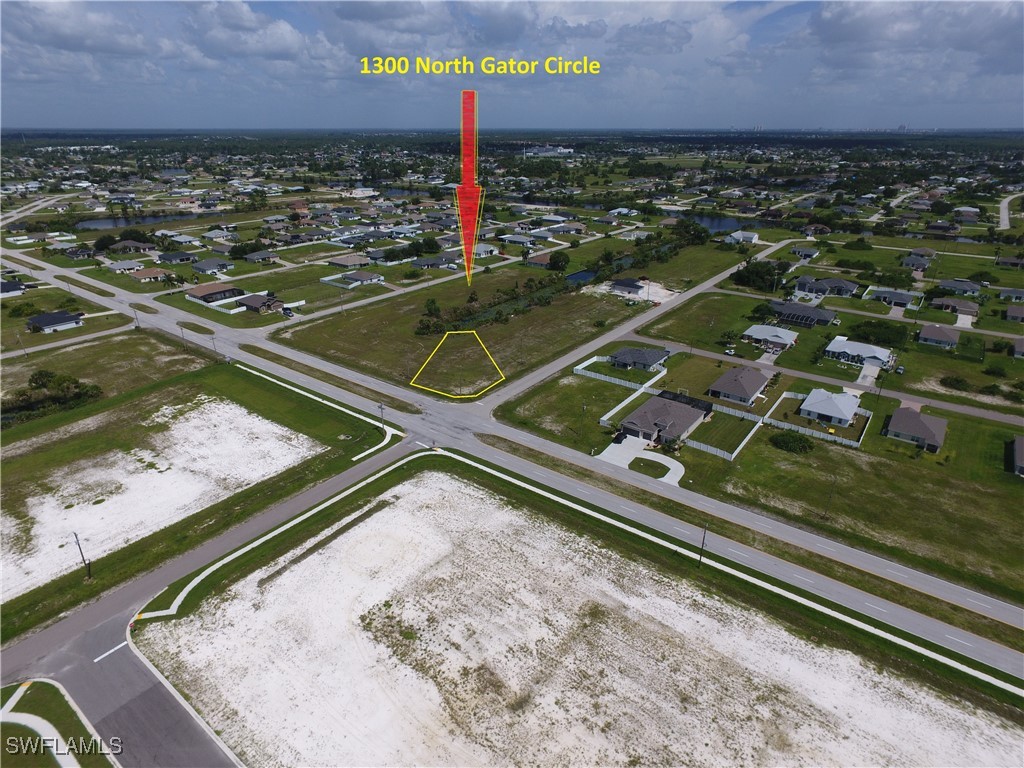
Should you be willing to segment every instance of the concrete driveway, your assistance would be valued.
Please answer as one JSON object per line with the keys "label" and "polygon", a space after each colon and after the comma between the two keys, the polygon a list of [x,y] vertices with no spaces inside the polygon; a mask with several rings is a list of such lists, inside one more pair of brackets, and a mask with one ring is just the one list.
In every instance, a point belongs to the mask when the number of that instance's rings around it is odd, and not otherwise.
{"label": "concrete driveway", "polygon": [[627,469],[634,458],[644,458],[661,464],[667,467],[669,471],[665,476],[658,479],[671,485],[677,485],[685,472],[684,466],[679,462],[655,451],[646,450],[648,442],[640,438],[627,436],[620,442],[613,442],[601,453],[596,457],[610,463]]}
{"label": "concrete driveway", "polygon": [[861,372],[856,381],[857,384],[870,387],[874,385],[875,381],[882,369],[878,366],[865,364],[862,368]]}

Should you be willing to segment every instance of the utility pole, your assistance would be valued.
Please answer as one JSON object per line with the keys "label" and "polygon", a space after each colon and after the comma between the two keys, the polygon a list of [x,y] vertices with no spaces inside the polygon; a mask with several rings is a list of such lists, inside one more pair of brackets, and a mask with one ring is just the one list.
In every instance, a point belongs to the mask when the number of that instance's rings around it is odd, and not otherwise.
{"label": "utility pole", "polygon": [[133,308],[133,312],[135,316],[136,322],[136,327],[141,329],[141,325],[138,314],[138,311]]}
{"label": "utility pole", "polygon": [[20,336],[20,332],[16,332],[16,336],[19,343],[23,351],[25,356],[29,355],[28,354],[27,350]]}
{"label": "utility pole", "polygon": [[91,578],[91,561],[87,560],[84,555],[77,532],[73,532],[77,546],[79,550],[82,561],[86,571],[86,578]]}
{"label": "utility pole", "polygon": [[384,405],[382,401],[378,405],[380,412],[381,422],[381,426],[382,432],[386,433],[384,418]]}
{"label": "utility pole", "polygon": [[705,523],[699,555],[698,563],[698,567],[701,567],[702,563],[703,556],[705,549],[707,529],[707,524]]}

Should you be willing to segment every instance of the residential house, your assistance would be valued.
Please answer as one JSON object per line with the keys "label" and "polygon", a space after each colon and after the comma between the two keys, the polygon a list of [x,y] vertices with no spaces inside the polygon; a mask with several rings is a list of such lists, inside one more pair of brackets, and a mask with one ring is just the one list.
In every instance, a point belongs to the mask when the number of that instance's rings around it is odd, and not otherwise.
{"label": "residential house", "polygon": [[791,330],[780,328],[776,326],[760,325],[751,325],[742,335],[742,340],[768,348],[776,352],[780,352],[790,348],[797,342],[798,333]]}
{"label": "residential house", "polygon": [[643,283],[633,278],[625,278],[616,280],[611,283],[611,292],[631,296],[639,296],[645,287]]}
{"label": "residential house", "polygon": [[192,236],[183,234],[169,238],[173,242],[188,247],[195,246],[200,244],[200,240]]}
{"label": "residential house", "polygon": [[1024,323],[1024,306],[1016,305],[1012,305],[1007,307],[1005,314],[1007,320],[1013,322]]}
{"label": "residential house", "polygon": [[708,413],[685,403],[655,395],[627,416],[621,424],[622,431],[629,435],[657,444],[684,439],[707,418]]}
{"label": "residential house", "polygon": [[232,245],[226,244],[216,244],[210,248],[210,251],[217,256],[228,257],[233,247]]}
{"label": "residential house", "polygon": [[825,225],[817,224],[812,224],[803,228],[802,233],[809,237],[821,236],[831,234],[831,228]]}
{"label": "residential house", "polygon": [[1004,255],[996,257],[995,266],[1003,266],[1012,267],[1018,269],[1024,267],[1024,256]]}
{"label": "residential house", "polygon": [[724,373],[709,387],[708,394],[712,397],[723,399],[751,406],[764,389],[770,380],[769,376],[757,369],[746,367],[736,367],[728,370]]}
{"label": "residential house", "polygon": [[915,300],[921,297],[923,294],[916,292],[901,291],[892,289],[882,288],[871,293],[871,299],[880,301],[890,306],[897,307],[908,307],[914,304]]}
{"label": "residential house", "polygon": [[148,243],[143,243],[131,240],[125,240],[114,244],[107,249],[116,253],[123,253],[146,252],[156,250],[155,245]]}
{"label": "residential house", "polygon": [[261,250],[244,255],[244,260],[249,263],[263,263],[273,261],[276,255],[273,252],[265,250]]}
{"label": "residential house", "polygon": [[246,310],[264,314],[281,311],[284,307],[284,303],[275,297],[259,294],[252,294],[236,299],[236,306],[245,307]]}
{"label": "residential house", "polygon": [[155,267],[141,269],[130,273],[131,278],[138,282],[143,283],[161,281],[166,277],[176,274],[173,272]]}
{"label": "residential house", "polygon": [[965,315],[977,317],[979,313],[979,304],[962,299],[947,297],[942,297],[932,301],[930,306],[944,311],[948,311],[960,315]]}
{"label": "residential house", "polygon": [[489,257],[498,255],[500,251],[496,246],[488,244],[477,244],[474,249],[474,257]]}
{"label": "residential house", "polygon": [[548,268],[550,262],[551,252],[546,252],[544,253],[536,254],[529,257],[526,262],[528,266]]}
{"label": "residential house", "polygon": [[173,251],[171,252],[161,253],[156,260],[158,263],[169,264],[176,264],[191,263],[197,261],[197,256],[192,253],[181,251]]}
{"label": "residential house", "polygon": [[892,359],[892,350],[861,342],[853,341],[844,336],[837,336],[829,342],[824,351],[824,356],[833,359],[859,366],[871,365],[887,369]]}
{"label": "residential house", "polygon": [[117,274],[124,274],[138,271],[144,268],[143,264],[139,262],[131,260],[126,261],[112,262],[106,266],[109,270]]}
{"label": "residential house", "polygon": [[198,285],[185,291],[186,298],[203,303],[209,304],[245,295],[245,291],[229,284],[219,283],[208,283],[206,284]]}
{"label": "residential house", "polygon": [[837,317],[836,312],[818,307],[809,306],[796,302],[786,302],[773,300],[770,304],[772,310],[778,318],[779,322],[809,328],[818,325],[830,325]]}
{"label": "residential house", "polygon": [[192,266],[193,271],[202,274],[212,274],[233,269],[235,265],[230,260],[226,260],[219,258],[210,258],[194,263]]}
{"label": "residential house", "polygon": [[506,235],[499,237],[500,240],[510,246],[527,247],[532,247],[534,244],[534,240],[533,236],[529,235],[515,234],[517,235]]}
{"label": "residential house", "polygon": [[724,238],[724,242],[732,244],[756,244],[759,240],[758,233],[739,230],[730,234]]}
{"label": "residential house", "polygon": [[979,296],[982,287],[977,283],[964,279],[943,280],[939,284],[939,288],[947,290],[956,295],[963,296]]}
{"label": "residential house", "polygon": [[385,282],[383,276],[379,274],[362,271],[355,271],[343,274],[342,277],[349,285],[347,287],[351,289],[362,285]]}
{"label": "residential house", "polygon": [[856,418],[856,412],[860,405],[858,396],[845,392],[835,393],[819,388],[812,390],[802,402],[798,411],[799,415],[814,419],[827,424],[832,424],[842,427],[849,427]]}
{"label": "residential house", "polygon": [[902,266],[913,270],[922,272],[926,270],[931,266],[931,262],[929,259],[914,255],[910,255],[903,258],[901,262]]}
{"label": "residential house", "polygon": [[52,333],[83,326],[82,313],[72,313],[62,310],[49,313],[43,313],[32,317],[27,320],[26,327],[28,331],[33,332]]}
{"label": "residential house", "polygon": [[831,295],[846,297],[852,296],[859,287],[857,283],[840,278],[818,278],[808,275],[801,275],[795,282],[795,289],[798,291],[822,296]]}
{"label": "residential house", "polygon": [[795,246],[789,252],[796,255],[801,259],[812,259],[818,256],[820,253],[819,249],[813,247]]}
{"label": "residential house", "polygon": [[640,368],[647,371],[651,371],[661,367],[670,355],[668,350],[660,349],[627,347],[618,350],[610,356],[610,362],[614,367],[626,369]]}
{"label": "residential house", "polygon": [[369,266],[371,262],[368,256],[364,254],[357,254],[334,257],[328,260],[327,264],[335,267],[346,268]]}
{"label": "residential house", "polygon": [[223,240],[237,240],[238,238],[237,234],[220,229],[214,229],[200,235],[200,239],[208,241]]}
{"label": "residential house", "polygon": [[1017,359],[1024,358],[1024,337],[1019,337],[1014,340],[1013,345],[1013,357]]}
{"label": "residential house", "polygon": [[960,332],[952,327],[939,325],[929,325],[924,327],[919,331],[918,340],[919,343],[927,344],[940,347],[946,349],[954,349],[959,342]]}
{"label": "residential house", "polygon": [[457,268],[462,260],[458,257],[443,255],[436,255],[414,259],[411,263],[412,267],[423,269],[440,268]]}
{"label": "residential house", "polygon": [[883,436],[914,443],[930,453],[937,453],[941,448],[944,441],[948,423],[946,419],[924,414],[917,410],[907,407],[900,407],[895,410],[882,431]]}
{"label": "residential house", "polygon": [[936,257],[937,253],[934,249],[923,247],[915,248],[910,251],[910,255],[916,257],[930,260]]}
{"label": "residential house", "polygon": [[9,298],[22,295],[25,291],[26,287],[21,281],[15,280],[9,281],[0,281],[0,298]]}
{"label": "residential house", "polygon": [[1014,473],[1020,476],[1024,476],[1024,435],[1017,435],[1013,441],[1013,461]]}
{"label": "residential house", "polygon": [[999,299],[1016,303],[1019,302],[1024,302],[1024,289],[1012,288],[1002,288],[999,292]]}

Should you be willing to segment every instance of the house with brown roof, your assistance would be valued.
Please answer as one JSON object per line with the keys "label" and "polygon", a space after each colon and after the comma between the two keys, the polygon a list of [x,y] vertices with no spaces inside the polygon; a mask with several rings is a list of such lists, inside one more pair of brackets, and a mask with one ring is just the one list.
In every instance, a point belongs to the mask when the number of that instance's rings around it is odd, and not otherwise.
{"label": "house with brown roof", "polygon": [[963,299],[948,297],[936,298],[931,302],[930,306],[944,311],[948,311],[958,315],[964,315],[976,317],[979,315],[979,304]]}
{"label": "house with brown roof", "polygon": [[199,302],[209,304],[245,295],[245,291],[229,284],[219,283],[209,283],[198,285],[185,291],[186,298]]}
{"label": "house with brown roof", "polygon": [[889,437],[913,443],[925,450],[932,453],[937,453],[941,448],[945,438],[948,421],[938,417],[927,415],[908,407],[900,407],[895,410],[882,431],[883,435]]}
{"label": "house with brown roof", "polygon": [[252,294],[236,299],[236,306],[243,307],[247,310],[262,314],[266,314],[272,312],[279,312],[284,308],[284,304],[281,300],[271,296],[259,294]]}
{"label": "house with brown roof", "polygon": [[141,283],[159,281],[168,276],[175,274],[171,271],[153,267],[155,268],[149,268],[141,269],[134,272],[130,273],[130,277]]}
{"label": "house with brown roof", "polygon": [[669,441],[684,439],[707,418],[709,413],[687,404],[658,395],[651,398],[627,416],[621,424],[621,430],[628,435],[640,438],[656,444],[660,444]]}

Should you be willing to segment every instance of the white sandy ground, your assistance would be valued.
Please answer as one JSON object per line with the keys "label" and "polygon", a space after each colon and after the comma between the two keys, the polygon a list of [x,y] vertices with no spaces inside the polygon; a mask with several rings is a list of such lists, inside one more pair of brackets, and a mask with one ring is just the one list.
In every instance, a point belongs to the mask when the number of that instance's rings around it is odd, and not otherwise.
{"label": "white sandy ground", "polygon": [[429,472],[390,490],[390,505],[303,558],[298,551],[247,577],[192,617],[146,627],[139,643],[248,766],[624,764],[703,766],[766,765],[1020,765],[1023,730],[863,664],[852,654],[819,648],[790,634],[767,618],[651,572],[451,476]]}
{"label": "white sandy ground", "polygon": [[644,287],[638,296],[631,296],[612,292],[610,282],[584,287],[580,292],[595,294],[607,294],[625,300],[631,299],[640,300],[648,300],[652,302],[664,302],[676,296],[677,292],[667,288],[656,282],[640,280]]}
{"label": "white sandy ground", "polygon": [[166,430],[144,438],[132,452],[114,451],[70,464],[44,481],[51,491],[28,498],[25,505],[33,521],[29,535],[24,525],[9,514],[2,517],[2,594],[5,601],[83,565],[72,532],[77,532],[86,557],[94,560],[205,508],[249,486],[293,466],[323,449],[318,442],[262,417],[233,402],[201,396],[190,404],[161,407],[145,424],[166,424]]}

